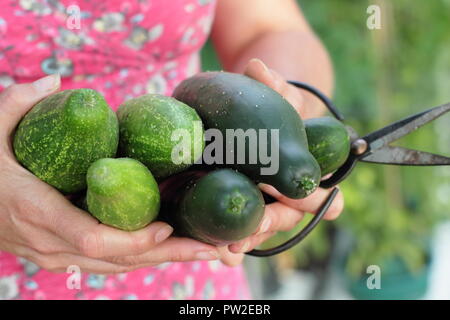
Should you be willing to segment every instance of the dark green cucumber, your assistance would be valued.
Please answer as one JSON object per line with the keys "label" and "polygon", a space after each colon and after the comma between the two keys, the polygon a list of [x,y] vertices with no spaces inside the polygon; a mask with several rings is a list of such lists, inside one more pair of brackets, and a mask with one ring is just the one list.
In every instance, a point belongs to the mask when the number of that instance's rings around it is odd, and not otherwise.
{"label": "dark green cucumber", "polygon": [[261,192],[251,180],[242,174],[230,169],[220,169],[209,173],[199,172],[185,172],[170,178],[161,185],[162,203],[161,211],[165,220],[173,226],[177,234],[215,245],[224,245],[238,241],[250,235],[255,232],[262,219],[264,211],[264,201]]}
{"label": "dark green cucumber", "polygon": [[144,227],[154,220],[158,215],[160,204],[160,196],[158,186],[156,182],[148,168],[138,161],[130,158],[120,158],[116,159],[106,158],[94,162],[90,167],[87,174],[87,184],[88,186],[86,199],[88,211],[100,221],[104,224],[128,231],[136,230]]}
{"label": "dark green cucumber", "polygon": [[34,106],[23,118],[16,129],[13,145],[16,158],[21,164],[39,178],[65,193],[73,193],[86,188],[86,173],[90,165],[100,158],[111,157],[116,154],[118,143],[118,122],[116,116],[99,93],[90,89],[75,89],[58,92],[44,99]]}
{"label": "dark green cucumber", "polygon": [[[238,164],[236,156],[243,156],[238,154],[238,146],[236,142],[233,150],[224,150],[224,154],[231,152],[234,162],[231,166],[254,180],[272,185],[280,192],[289,198],[302,198],[308,196],[317,188],[321,175],[319,165],[309,151],[303,122],[295,110],[280,94],[263,84],[243,75],[224,72],[207,72],[198,74],[183,81],[175,90],[173,96],[197,110],[206,128],[212,128],[219,129],[225,139],[228,129],[241,129],[245,132],[251,128],[259,133],[259,129],[268,130],[267,138],[261,141],[261,145],[266,146],[269,153],[272,146],[271,140],[272,134],[271,129],[279,129],[279,147],[274,146],[279,152],[278,170],[273,174],[263,174],[260,168],[268,168],[267,164],[260,155],[261,148],[259,140],[261,136],[257,137],[258,142],[245,144],[245,164]],[[250,163],[249,154],[253,151],[257,158],[256,163]]]}
{"label": "dark green cucumber", "polygon": [[[195,110],[173,98],[155,94],[148,94],[127,101],[121,105],[117,112],[120,125],[120,136],[119,151],[121,155],[139,160],[148,167],[156,178],[163,178],[186,169],[196,161],[202,154],[204,145],[203,126],[200,118]],[[190,140],[185,140],[188,144],[185,152],[181,149],[179,158],[174,160],[172,153],[183,141],[175,135],[177,129],[185,130]]]}
{"label": "dark green cucumber", "polygon": [[342,122],[330,117],[322,117],[318,118],[308,119],[304,121],[308,141],[309,149],[319,164],[322,172],[322,176],[333,172],[341,166],[346,160],[350,151],[350,138],[345,126]]}

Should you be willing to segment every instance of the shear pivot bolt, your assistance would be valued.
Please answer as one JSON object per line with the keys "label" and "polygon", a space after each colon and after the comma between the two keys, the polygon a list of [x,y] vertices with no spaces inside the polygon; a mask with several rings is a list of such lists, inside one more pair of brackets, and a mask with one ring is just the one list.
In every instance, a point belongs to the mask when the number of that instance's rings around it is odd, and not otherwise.
{"label": "shear pivot bolt", "polygon": [[351,152],[356,155],[360,155],[367,151],[368,146],[366,141],[363,139],[356,139],[351,145]]}

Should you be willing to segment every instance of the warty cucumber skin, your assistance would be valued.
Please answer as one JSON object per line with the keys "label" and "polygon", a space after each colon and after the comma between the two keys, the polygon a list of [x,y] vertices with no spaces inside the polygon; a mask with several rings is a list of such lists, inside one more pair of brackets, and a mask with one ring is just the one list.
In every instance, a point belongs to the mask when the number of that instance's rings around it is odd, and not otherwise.
{"label": "warty cucumber skin", "polygon": [[[165,211],[166,221],[174,226],[175,231],[178,235],[192,238],[210,244],[222,246],[238,241],[253,234],[259,225],[264,214],[264,200],[261,192],[251,180],[242,174],[231,169],[220,169],[210,172],[185,184],[181,184],[181,190],[177,191],[180,195],[173,197],[162,196],[165,202]],[[175,190],[166,190],[170,195]],[[168,188],[172,188],[169,183]]]}
{"label": "warty cucumber skin", "polygon": [[[245,131],[249,129],[269,129],[268,137],[270,137],[270,129],[279,129],[279,171],[273,175],[262,175],[260,169],[267,166],[260,162],[252,164],[236,164],[230,166],[251,177],[254,181],[270,184],[287,197],[296,199],[305,197],[312,193],[317,187],[321,178],[320,167],[308,149],[307,139],[302,120],[295,110],[280,94],[263,84],[246,76],[225,72],[204,72],[187,79],[180,83],[175,90],[173,96],[177,99],[194,108],[201,117],[206,128],[214,128],[219,129],[225,138],[227,129],[241,129]],[[271,148],[270,138],[267,139],[267,151]],[[238,154],[234,149],[234,155]],[[248,143],[246,158],[248,154]]]}
{"label": "warty cucumber skin", "polygon": [[118,158],[116,159],[106,158],[98,160],[92,164],[87,173],[87,197],[86,199],[88,211],[102,223],[113,227],[127,231],[133,231],[143,228],[157,218],[160,206],[160,196],[158,186],[154,178],[148,168],[138,161],[130,158]]}
{"label": "warty cucumber skin", "polygon": [[[203,126],[200,118],[195,110],[183,103],[171,97],[155,94],[148,94],[128,100],[119,107],[118,112],[118,116],[120,127],[119,155],[126,157],[130,157],[139,160],[149,168],[155,178],[161,179],[184,170],[194,163],[197,159],[201,157],[204,147],[204,137]],[[189,132],[191,139],[190,159],[186,159],[188,163],[175,164],[172,160],[172,151],[174,147],[179,141],[171,141],[172,133],[177,129],[185,129]],[[200,135],[195,135],[194,130],[195,123],[200,125]]]}
{"label": "warty cucumber skin", "polygon": [[337,170],[340,166],[344,164],[348,157],[350,150],[350,137],[344,124],[336,119],[329,117],[321,117],[304,120],[304,122],[308,140],[309,149],[321,167],[322,177]]}
{"label": "warty cucumber skin", "polygon": [[86,173],[91,163],[101,158],[115,156],[117,151],[119,134],[118,121],[116,115],[110,108],[101,94],[91,89],[78,89],[66,90],[53,94],[36,104],[23,118],[16,129],[13,144],[14,152],[17,159],[21,164],[39,178],[64,193],[74,193],[86,188]]}

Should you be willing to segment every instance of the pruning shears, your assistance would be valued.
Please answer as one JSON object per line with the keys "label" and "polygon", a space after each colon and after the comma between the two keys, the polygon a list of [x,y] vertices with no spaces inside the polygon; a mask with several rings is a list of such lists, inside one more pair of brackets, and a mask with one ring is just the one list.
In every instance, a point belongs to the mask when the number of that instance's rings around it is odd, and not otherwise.
{"label": "pruning shears", "polygon": [[[359,161],[372,163],[396,165],[417,166],[435,166],[450,165],[450,158],[443,156],[421,151],[390,145],[390,143],[412,132],[450,111],[450,102],[410,116],[402,120],[393,123],[362,137],[358,136],[355,130],[349,126],[346,127],[350,137],[351,144],[351,148],[346,162],[329,177],[320,183],[320,187],[325,188],[334,188],[313,219],[295,236],[286,242],[276,247],[265,250],[253,250],[247,253],[248,255],[262,257],[272,256],[287,250],[300,242],[314,229],[325,214],[335,198],[338,190],[335,186],[348,177]],[[342,115],[327,96],[314,87],[305,83],[296,81],[287,81],[292,85],[310,92],[323,102],[327,108],[336,119],[344,122],[344,118]]]}

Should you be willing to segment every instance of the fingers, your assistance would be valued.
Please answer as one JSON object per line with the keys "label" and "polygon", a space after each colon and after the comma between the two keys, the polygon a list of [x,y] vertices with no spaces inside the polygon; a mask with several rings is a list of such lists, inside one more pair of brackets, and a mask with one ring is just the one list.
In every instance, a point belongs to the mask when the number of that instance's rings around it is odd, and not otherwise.
{"label": "fingers", "polygon": [[[15,224],[18,229],[27,230],[28,224],[40,231],[39,239],[44,239],[41,235],[47,233],[44,238],[49,241],[42,246],[42,241],[34,241],[30,246],[42,254],[71,253],[93,259],[104,260],[109,257],[118,257],[114,262],[119,261],[134,267],[140,264],[152,265],[168,261],[216,260],[219,255],[215,247],[193,240],[176,238],[165,241],[173,232],[173,228],[164,222],[154,222],[142,229],[131,232],[119,230],[100,223],[94,218],[82,210],[75,207],[65,198],[53,189],[42,183],[34,186],[32,196],[16,202],[21,205],[15,209],[23,214],[16,215]],[[67,244],[70,248],[63,246]],[[128,257],[121,260],[121,257]]]}
{"label": "fingers", "polygon": [[235,253],[244,252],[251,250],[258,245],[264,240],[268,238],[268,234],[272,235],[279,231],[286,231],[295,227],[304,217],[304,212],[297,210],[280,202],[276,202],[266,206],[263,220],[255,234],[229,246],[230,251]]}
{"label": "fingers", "polygon": [[[84,241],[89,248],[84,248],[82,244],[77,246],[81,248],[75,251],[64,247],[61,239],[52,239],[51,234],[39,235],[39,242],[32,244],[16,244],[16,248],[22,246],[34,253],[23,252],[21,256],[30,256],[46,269],[55,270],[66,267],[71,264],[83,265],[96,272],[104,273],[107,267],[108,272],[122,272],[123,268],[117,271],[117,266],[128,267],[128,271],[141,267],[160,264],[164,262],[179,262],[199,260],[213,260],[218,259],[220,255],[216,247],[197,241],[185,238],[174,238],[166,239],[173,229],[165,223],[155,222],[145,228],[134,232],[126,232],[98,224],[99,229],[97,237],[103,237],[101,246]],[[74,260],[82,258],[83,263],[75,261],[69,263],[66,258],[61,261],[60,257],[70,257]],[[158,242],[153,240],[145,241],[149,234],[159,238]],[[108,265],[101,263],[95,265],[95,261],[108,263]],[[103,251],[94,251],[101,247]],[[71,230],[66,236],[70,237]],[[101,232],[103,227],[105,231]]]}
{"label": "fingers", "polygon": [[[80,218],[70,219],[65,211],[60,220],[53,220],[53,225],[49,228],[54,232],[50,233],[43,231],[36,235],[36,241],[32,243],[16,243],[14,251],[21,256],[30,257],[39,265],[48,270],[58,271],[72,263],[95,272],[104,273],[124,272],[147,266],[160,264],[164,262],[178,262],[200,260],[213,260],[218,259],[220,255],[216,247],[191,239],[181,238],[166,238],[174,231],[170,226],[162,222],[155,222],[143,229],[133,232],[122,231],[100,224],[79,209]],[[73,250],[64,246],[66,243],[72,245]],[[27,232],[28,229],[21,225],[21,230]],[[18,250],[22,246],[26,252]],[[59,238],[52,236],[57,233]],[[60,222],[67,220],[67,224]],[[81,229],[86,228],[86,233]],[[7,243],[13,243],[9,239]],[[69,212],[73,214],[74,210]]]}
{"label": "fingers", "polygon": [[295,87],[291,85],[279,74],[275,71],[268,68],[261,60],[257,59],[251,59],[244,70],[244,74],[258,81],[263,83],[279,93],[288,100],[288,101],[302,116],[302,108],[304,101],[303,95],[300,90]]}
{"label": "fingers", "polygon": [[[319,188],[313,193],[309,196],[303,199],[291,199],[285,196],[280,193],[273,187],[269,185],[265,184],[259,184],[260,189],[264,192],[272,196],[282,203],[290,207],[304,212],[315,213],[317,212],[330,194],[331,190]],[[343,209],[344,205],[344,200],[343,195],[340,190],[324,217],[325,220],[331,220],[335,219],[339,216]]]}
{"label": "fingers", "polygon": [[25,246],[20,249],[21,255],[48,271],[55,272],[66,272],[67,268],[72,265],[78,266],[82,272],[86,272],[102,274],[112,274],[126,272],[167,262],[181,262],[199,260],[214,260],[218,259],[219,255],[218,251],[213,246],[205,245],[195,240],[180,238],[170,238],[162,245],[141,255],[135,256],[111,257],[102,259],[98,259],[75,254],[66,253],[42,254]]}
{"label": "fingers", "polygon": [[117,229],[100,223],[94,218],[83,211],[73,206],[64,198],[59,198],[53,202],[51,207],[45,212],[46,217],[40,221],[41,226],[52,232],[70,244],[81,254],[93,258],[100,258],[112,256],[139,255],[149,250],[169,237],[173,231],[173,228],[164,222],[154,222],[142,229],[130,232]]}
{"label": "fingers", "polygon": [[304,96],[300,90],[292,85],[291,85],[286,82],[286,87],[282,94],[286,99],[295,109],[298,112],[302,119],[306,119],[307,115],[306,111],[304,107]]}
{"label": "fingers", "polygon": [[0,93],[0,134],[3,138],[9,136],[17,124],[30,108],[42,99],[52,93],[58,90],[60,86],[60,76],[57,74],[53,74],[42,78],[32,83],[11,85]]}
{"label": "fingers", "polygon": [[276,202],[266,206],[263,219],[258,229],[255,234],[261,234],[270,231],[287,231],[293,228],[302,220],[304,216],[304,212],[300,211],[285,204],[280,202]]}
{"label": "fingers", "polygon": [[183,262],[199,260],[215,260],[220,258],[219,250],[214,246],[191,239],[175,237],[171,237],[157,246],[140,255],[136,255],[107,257],[106,260],[116,264],[141,267],[151,265],[159,264],[165,262]]}
{"label": "fingers", "polygon": [[244,74],[258,81],[263,83],[274,90],[280,93],[287,85],[283,78],[275,72],[270,70],[261,60],[257,59],[251,59],[248,63],[244,71]]}
{"label": "fingers", "polygon": [[180,238],[168,238],[174,229],[164,222],[154,222],[145,228],[131,232],[119,230],[99,223],[94,219],[79,209],[66,210],[61,218],[53,219],[53,224],[47,227],[73,246],[81,256],[106,261],[114,264],[139,267],[158,264],[169,261],[174,262],[201,260],[215,260],[220,256],[216,247],[192,239]]}
{"label": "fingers", "polygon": [[86,231],[88,232],[79,231],[73,235],[74,245],[83,254],[89,257],[97,258],[101,258],[109,256],[114,256],[137,255],[148,251],[167,238],[172,234],[173,230],[168,224],[161,222],[155,222],[142,229],[131,232],[116,229],[103,224],[97,224]]}
{"label": "fingers", "polygon": [[[319,189],[307,198],[298,200],[288,198],[279,193],[276,189],[268,185],[260,184],[259,186],[261,190],[273,196],[279,201],[266,206],[264,217],[256,233],[255,234],[229,246],[230,251],[236,253],[248,252],[260,244],[278,231],[285,231],[291,229],[301,221],[304,216],[304,212],[316,212],[322,205],[325,200],[329,195],[329,191],[324,189]],[[341,191],[336,197],[332,205],[326,213],[325,218],[329,220],[334,219],[339,215],[343,208],[343,197]]]}
{"label": "fingers", "polygon": [[276,234],[276,232],[274,231],[271,231],[260,234],[249,237],[242,241],[233,244],[229,246],[229,250],[234,253],[243,253],[248,252],[252,250],[264,242],[268,239]]}
{"label": "fingers", "polygon": [[234,253],[230,251],[228,246],[222,246],[224,247],[219,247],[218,249],[220,256],[221,262],[226,265],[230,267],[234,267],[241,264],[244,258],[244,254],[242,253]]}

